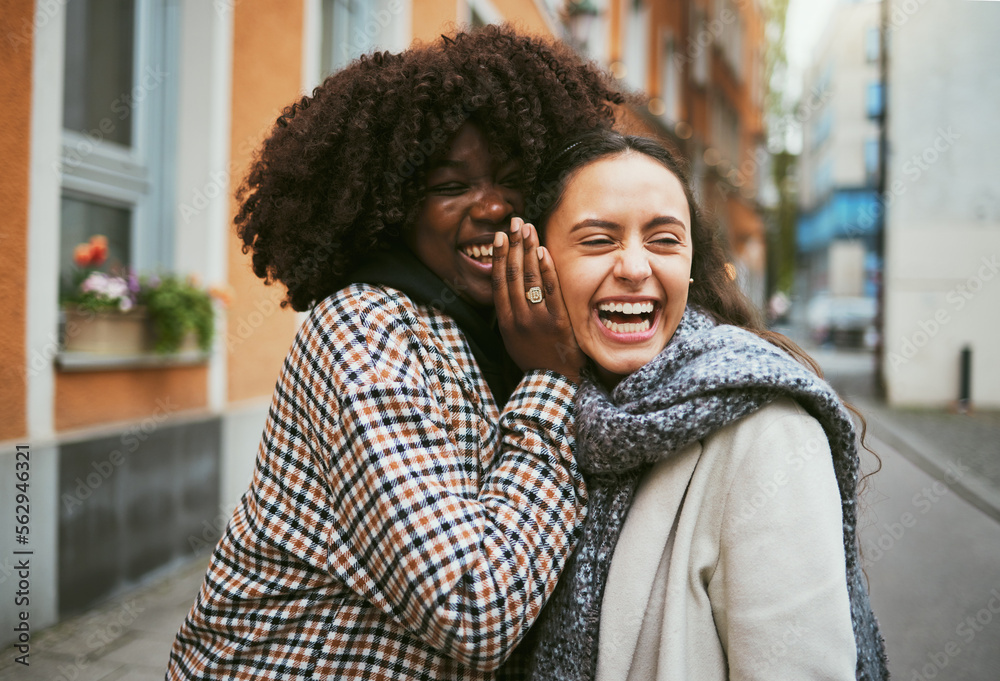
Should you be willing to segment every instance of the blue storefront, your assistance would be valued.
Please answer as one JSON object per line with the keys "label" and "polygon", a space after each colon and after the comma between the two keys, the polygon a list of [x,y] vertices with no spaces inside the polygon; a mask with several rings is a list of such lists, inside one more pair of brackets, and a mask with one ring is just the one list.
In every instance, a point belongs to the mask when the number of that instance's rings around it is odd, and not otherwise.
{"label": "blue storefront", "polygon": [[827,200],[814,211],[800,214],[797,227],[797,247],[800,263],[800,273],[805,280],[807,298],[812,298],[816,293],[826,290],[828,278],[828,251],[832,242],[840,240],[860,240],[864,245],[865,259],[864,296],[873,297],[877,294],[877,283],[881,270],[881,262],[877,254],[876,239],[881,222],[884,206],[875,190],[867,189],[844,189],[833,191]]}

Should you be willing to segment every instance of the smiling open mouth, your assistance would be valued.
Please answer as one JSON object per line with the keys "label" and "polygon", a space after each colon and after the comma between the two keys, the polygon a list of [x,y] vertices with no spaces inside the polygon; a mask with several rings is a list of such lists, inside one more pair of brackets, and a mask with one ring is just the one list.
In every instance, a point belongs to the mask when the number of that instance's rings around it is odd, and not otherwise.
{"label": "smiling open mouth", "polygon": [[483,245],[479,245],[465,246],[461,247],[461,251],[470,258],[484,264],[492,264],[493,248],[493,244],[487,244]]}
{"label": "smiling open mouth", "polygon": [[598,316],[603,325],[614,333],[640,333],[649,330],[655,318],[656,304],[650,301],[637,303],[606,302],[598,305]]}

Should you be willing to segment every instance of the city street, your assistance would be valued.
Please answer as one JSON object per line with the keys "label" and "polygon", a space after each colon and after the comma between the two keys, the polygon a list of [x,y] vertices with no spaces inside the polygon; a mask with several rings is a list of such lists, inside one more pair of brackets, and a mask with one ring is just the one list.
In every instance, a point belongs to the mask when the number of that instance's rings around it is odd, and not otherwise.
{"label": "city street", "polygon": [[[951,491],[948,487],[926,474],[888,444],[877,440],[871,443],[882,460],[882,470],[868,481],[868,490],[862,501],[863,518],[861,540],[873,607],[886,640],[890,673],[900,681],[917,681],[935,678],[995,681],[1000,669],[1000,525]],[[955,475],[964,473],[957,467]]]}

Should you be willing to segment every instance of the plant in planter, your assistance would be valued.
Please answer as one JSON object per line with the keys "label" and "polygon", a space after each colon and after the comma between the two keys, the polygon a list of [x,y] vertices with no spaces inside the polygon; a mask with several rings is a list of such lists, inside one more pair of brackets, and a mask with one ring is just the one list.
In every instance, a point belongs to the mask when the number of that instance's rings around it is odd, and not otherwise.
{"label": "plant in planter", "polygon": [[210,349],[214,332],[214,310],[211,295],[196,284],[193,279],[183,279],[174,275],[167,275],[161,278],[143,279],[140,291],[140,300],[148,310],[155,338],[155,350],[159,353],[172,353],[188,349],[199,349],[206,352]]}
{"label": "plant in planter", "polygon": [[74,262],[77,268],[70,281],[65,282],[61,299],[65,321],[64,346],[65,351],[104,354],[142,354],[154,351],[163,354],[200,350],[206,352],[210,350],[214,331],[214,317],[213,296],[225,303],[226,293],[222,289],[213,293],[201,288],[193,277],[183,278],[170,274],[140,278],[134,272],[120,268],[109,273],[101,271],[108,254],[107,239],[99,235],[77,246],[74,251]]}
{"label": "plant in planter", "polygon": [[61,301],[65,323],[64,346],[67,351],[106,354],[133,354],[149,351],[150,337],[144,309],[137,304],[140,292],[139,278],[133,273],[126,270],[109,273],[99,271],[106,261],[108,250],[106,238],[99,235],[74,248],[74,261],[77,267],[70,284],[64,287]]}

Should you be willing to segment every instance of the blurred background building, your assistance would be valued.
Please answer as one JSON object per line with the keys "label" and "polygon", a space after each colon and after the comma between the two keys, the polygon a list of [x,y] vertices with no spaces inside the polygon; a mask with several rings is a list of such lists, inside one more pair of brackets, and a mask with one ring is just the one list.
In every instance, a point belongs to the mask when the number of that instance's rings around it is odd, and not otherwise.
{"label": "blurred background building", "polygon": [[990,162],[1000,150],[1000,136],[991,122],[1000,97],[1000,75],[994,67],[1000,54],[1000,7],[996,3],[893,0],[841,0],[835,4],[805,73],[798,118],[802,129],[802,150],[797,162],[798,215],[795,295],[801,322],[815,341],[855,347],[879,344],[878,367],[883,394],[890,406],[997,408],[1000,404],[1000,355],[996,343],[1000,288],[994,284],[1000,247],[1000,175]]}
{"label": "blurred background building", "polygon": [[800,214],[797,227],[798,267],[795,295],[799,301],[809,301],[807,319],[814,342],[835,341],[845,345],[862,346],[866,332],[874,332],[877,290],[881,269],[877,238],[881,225],[878,208],[880,118],[883,111],[883,89],[880,68],[880,2],[843,3],[836,7],[805,74],[803,89],[812,104],[802,115],[802,151],[797,165]]}
{"label": "blurred background building", "polygon": [[[325,75],[372,49],[401,50],[414,39],[430,40],[451,27],[514,19],[525,31],[567,38],[645,96],[626,116],[633,127],[668,138],[690,157],[700,195],[718,217],[735,255],[734,271],[757,302],[764,298],[764,224],[757,198],[768,164],[764,147],[764,18],[762,2],[614,0],[565,4],[556,0],[158,0],[0,0],[0,97],[7,121],[0,138],[6,173],[0,192],[4,207],[0,238],[6,265],[0,281],[0,494],[6,518],[14,514],[15,445],[30,446],[30,533],[25,544],[7,530],[0,541],[0,600],[14,602],[13,550],[32,550],[31,599],[32,627],[40,628],[81,611],[212,546],[249,481],[272,390],[300,317],[278,305],[285,291],[257,281],[232,229],[235,189],[282,108],[318,84]],[[217,315],[217,335],[211,351],[169,356],[66,352],[59,285],[72,271],[74,247],[97,234],[107,236],[111,260],[141,272],[173,273],[228,288],[232,302]],[[13,638],[14,608],[0,613],[0,643]]]}
{"label": "blurred background building", "polygon": [[[770,158],[767,150],[764,122],[767,73],[765,27],[768,19],[763,1],[699,0],[683,2],[646,2],[630,0],[582,0],[568,4],[570,38],[587,54],[606,66],[629,88],[645,94],[646,105],[633,111],[638,131],[663,137],[688,157],[699,200],[717,220],[732,252],[734,268],[745,291],[761,307],[766,295],[766,235],[759,189],[769,181]],[[589,21],[577,18],[591,12]]]}

